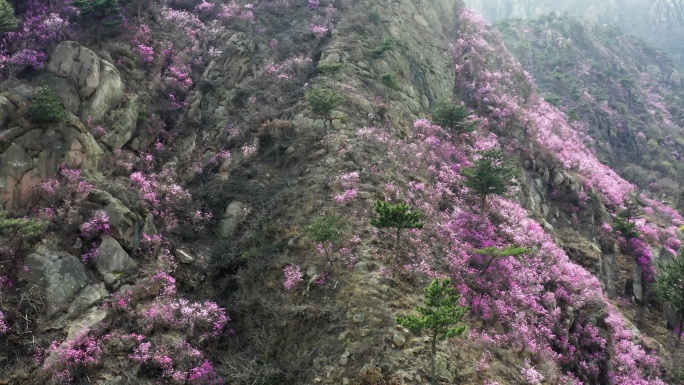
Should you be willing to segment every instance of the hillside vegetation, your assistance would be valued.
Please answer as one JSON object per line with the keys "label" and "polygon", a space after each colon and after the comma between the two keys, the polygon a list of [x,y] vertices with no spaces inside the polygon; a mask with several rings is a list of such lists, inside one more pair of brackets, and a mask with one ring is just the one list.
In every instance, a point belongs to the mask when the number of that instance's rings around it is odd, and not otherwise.
{"label": "hillside vegetation", "polygon": [[[620,176],[618,140],[594,148],[588,135],[620,126],[615,114],[580,123],[590,110],[577,110],[576,117],[542,91],[505,46],[501,35],[457,0],[333,1],[86,0],[13,2],[17,21],[0,40],[0,194],[4,211],[0,213],[0,383],[23,384],[438,384],[676,384],[682,371],[671,327],[680,322],[672,307],[651,293],[659,262],[677,258],[684,218],[655,196]],[[629,161],[647,170],[661,170],[646,159],[676,160],[647,152]],[[649,99],[640,104],[659,131],[669,127],[663,112],[649,113]]]}

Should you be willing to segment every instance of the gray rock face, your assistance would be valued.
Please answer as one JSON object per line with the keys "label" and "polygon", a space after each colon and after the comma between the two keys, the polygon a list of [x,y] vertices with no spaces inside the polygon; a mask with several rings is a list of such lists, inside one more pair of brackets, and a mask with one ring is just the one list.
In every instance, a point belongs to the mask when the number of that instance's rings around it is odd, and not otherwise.
{"label": "gray rock face", "polygon": [[123,112],[107,134],[103,139],[104,142],[110,150],[120,150],[132,137],[136,130],[139,111],[139,98],[136,96],[129,100]]}
{"label": "gray rock face", "polygon": [[142,222],[140,218],[123,204],[120,200],[115,198],[107,192],[99,190],[93,190],[88,197],[88,201],[95,205],[95,209],[103,210],[109,218],[110,229],[112,237],[122,242],[122,245],[129,250],[135,248],[140,236],[140,229],[142,226]]}
{"label": "gray rock face", "polygon": [[87,286],[79,292],[75,299],[72,301],[68,309],[67,314],[69,317],[73,317],[82,313],[87,309],[106,297],[108,293],[103,283],[98,283]]}
{"label": "gray rock face", "polygon": [[95,262],[96,268],[100,274],[105,275],[112,273],[113,274],[122,274],[130,271],[136,267],[137,263],[132,259],[115,239],[108,235],[101,235],[102,242],[97,251]]}
{"label": "gray rock face", "polygon": [[109,111],[115,108],[123,96],[124,86],[120,78],[119,72],[111,63],[101,60],[101,67],[100,84],[90,99],[89,98],[83,107],[82,117],[86,117],[90,116],[94,122],[100,121]]}
{"label": "gray rock face", "polygon": [[72,116],[59,127],[34,129],[21,133],[17,133],[17,137],[12,139],[12,143],[0,157],[0,203],[9,209],[16,208],[28,195],[31,188],[46,179],[54,176],[62,165],[72,168],[81,168],[84,172],[84,176],[94,172],[103,154],[102,150],[91,135],[86,132],[78,119]]}
{"label": "gray rock face", "polygon": [[40,287],[45,298],[47,315],[50,316],[67,308],[74,296],[82,290],[88,283],[88,278],[82,264],[78,258],[67,253],[48,250],[41,253],[35,253],[28,256],[25,261],[26,270],[19,274],[20,279]]}
{"label": "gray rock face", "polygon": [[73,41],[64,41],[59,44],[51,55],[47,68],[48,73],[47,80],[56,90],[59,97],[69,111],[84,118],[90,116],[94,122],[100,121],[108,111],[116,107],[123,95],[124,86],[120,78],[118,70],[110,63],[101,59],[92,51]]}
{"label": "gray rock face", "polygon": [[66,41],[59,44],[52,54],[51,59],[47,67],[48,71],[60,77],[68,78],[78,91],[83,100],[90,97],[97,88],[100,81],[100,60],[94,52],[84,47],[73,41]]}
{"label": "gray rock face", "polygon": [[241,220],[243,213],[244,203],[235,201],[230,203],[227,207],[224,213],[223,219],[219,225],[219,235],[225,238],[233,236]]}
{"label": "gray rock face", "polygon": [[16,107],[4,96],[0,96],[0,129],[2,129],[9,118],[15,115]]}

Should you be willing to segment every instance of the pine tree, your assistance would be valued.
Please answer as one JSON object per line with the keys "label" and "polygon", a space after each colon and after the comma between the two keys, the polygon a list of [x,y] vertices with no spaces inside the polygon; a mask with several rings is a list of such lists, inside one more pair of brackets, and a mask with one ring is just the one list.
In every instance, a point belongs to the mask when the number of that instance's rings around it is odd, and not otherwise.
{"label": "pine tree", "polygon": [[422,213],[419,211],[410,211],[410,207],[407,203],[403,202],[396,204],[381,200],[374,201],[374,211],[378,214],[378,218],[371,220],[371,225],[380,228],[396,228],[395,253],[395,257],[398,257],[398,250],[400,239],[400,234],[402,229],[414,229],[421,228],[425,225],[422,219]]}
{"label": "pine tree", "polygon": [[321,217],[305,228],[307,235],[315,242],[321,244],[325,252],[328,263],[331,261],[330,255],[331,251],[330,249],[333,243],[339,240],[342,235],[341,224],[342,216],[335,214],[330,214]]}
{"label": "pine tree", "polygon": [[453,102],[449,100],[443,100],[438,102],[433,110],[433,120],[436,124],[449,129],[456,134],[470,132],[474,130],[476,124],[473,122],[467,122],[467,118],[471,115],[464,106]]}
{"label": "pine tree", "polygon": [[626,204],[626,208],[618,212],[613,222],[613,228],[619,236],[624,237],[625,240],[628,246],[630,239],[637,238],[640,234],[636,228],[634,220],[639,214],[638,206],[632,200]]}
{"label": "pine tree", "polygon": [[520,255],[525,254],[530,252],[530,249],[518,246],[512,245],[514,246],[508,246],[502,249],[495,247],[489,247],[481,249],[477,249],[473,250],[475,253],[489,258],[482,268],[480,272],[485,272],[494,260],[497,259]]}
{"label": "pine tree", "polygon": [[324,119],[324,128],[327,135],[327,123],[329,120],[332,126],[331,114],[334,108],[338,106],[342,102],[342,98],[336,93],[330,90],[319,88],[314,88],[306,93],[306,99],[313,113],[314,114]]}
{"label": "pine tree", "polygon": [[8,212],[4,211],[0,211],[0,246],[5,246],[13,243],[13,248],[21,248],[24,243],[34,240],[43,234],[48,224],[47,222],[43,222],[36,219],[26,218],[9,218]]}
{"label": "pine tree", "polygon": [[662,263],[659,265],[660,271],[654,283],[654,289],[656,296],[660,301],[670,303],[679,318],[678,337],[681,342],[681,339],[684,327],[684,248],[681,248],[678,257],[668,263]]}
{"label": "pine tree", "polygon": [[0,32],[10,31],[16,28],[18,24],[18,20],[14,17],[14,10],[11,4],[6,1],[8,0],[0,0]]}
{"label": "pine tree", "polygon": [[67,112],[62,103],[51,88],[47,86],[42,86],[31,99],[31,103],[27,111],[28,116],[35,122],[42,123],[49,123],[60,122],[65,119]]}
{"label": "pine tree", "polygon": [[461,173],[465,176],[464,184],[481,197],[483,205],[486,199],[489,194],[504,195],[511,184],[511,179],[515,177],[516,173],[516,167],[505,159],[505,155],[503,151],[495,149],[480,152],[480,157],[469,167],[462,169]]}
{"label": "pine tree", "polygon": [[73,5],[79,8],[82,17],[91,18],[95,19],[95,27],[97,43],[99,45],[101,41],[102,27],[111,27],[120,25],[123,21],[122,8],[118,0],[74,0]]}
{"label": "pine tree", "polygon": [[425,288],[425,306],[416,309],[421,316],[405,316],[397,318],[397,323],[402,326],[408,328],[412,333],[420,334],[426,329],[431,332],[431,383],[436,385],[436,341],[451,338],[462,336],[466,331],[466,326],[461,324],[462,319],[469,310],[469,308],[459,306],[460,296],[455,291],[451,284],[451,280],[447,278],[443,280],[437,279],[433,280],[429,286]]}

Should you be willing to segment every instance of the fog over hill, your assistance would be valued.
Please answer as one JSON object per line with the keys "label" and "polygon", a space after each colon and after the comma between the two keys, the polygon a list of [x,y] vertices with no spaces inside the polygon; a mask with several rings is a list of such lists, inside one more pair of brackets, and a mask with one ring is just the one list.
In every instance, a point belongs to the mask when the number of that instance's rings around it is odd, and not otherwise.
{"label": "fog over hill", "polygon": [[680,43],[684,34],[684,1],[676,0],[561,0],[465,0],[466,5],[481,14],[490,22],[508,18],[518,18],[529,19],[552,12],[566,12],[583,17],[601,24],[609,24],[619,26],[624,32],[644,39],[665,49],[669,52],[680,67],[684,65],[684,48]]}

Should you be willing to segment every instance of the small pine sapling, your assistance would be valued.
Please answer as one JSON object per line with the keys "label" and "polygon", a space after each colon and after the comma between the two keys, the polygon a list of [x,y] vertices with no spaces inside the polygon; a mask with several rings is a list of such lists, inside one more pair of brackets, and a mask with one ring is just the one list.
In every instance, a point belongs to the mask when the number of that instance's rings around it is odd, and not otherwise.
{"label": "small pine sapling", "polygon": [[327,74],[332,74],[337,72],[344,67],[344,63],[336,62],[326,62],[322,61],[317,65],[317,69],[322,73]]}
{"label": "small pine sapling", "polygon": [[390,72],[388,73],[382,74],[380,77],[382,84],[388,88],[392,89],[396,89],[398,86],[398,78],[396,73],[394,72]]}
{"label": "small pine sapling", "polygon": [[461,324],[462,319],[469,310],[469,308],[459,306],[460,296],[451,285],[451,280],[448,278],[443,280],[437,279],[433,280],[429,286],[425,288],[425,306],[421,306],[416,309],[420,316],[404,316],[397,318],[397,323],[402,326],[408,329],[413,333],[420,334],[426,329],[431,332],[431,383],[434,385],[437,383],[436,376],[436,341],[448,338],[460,337],[466,333],[466,326]]}
{"label": "small pine sapling", "polygon": [[377,57],[384,55],[384,53],[389,51],[393,49],[395,45],[395,41],[392,37],[387,37],[383,39],[383,43],[379,46],[374,49],[373,50],[374,55],[379,56]]}
{"label": "small pine sapling", "polygon": [[326,266],[329,266],[331,261],[331,255],[333,243],[337,242],[341,237],[343,233],[341,229],[341,225],[342,217],[337,214],[330,214],[321,217],[316,220],[310,225],[305,228],[307,235],[315,242],[321,245],[325,252],[327,261]]}
{"label": "small pine sapling", "polygon": [[475,130],[476,124],[475,122],[468,122],[467,120],[470,115],[465,106],[448,100],[443,100],[438,102],[433,110],[433,120],[436,124],[449,129],[455,134],[467,133]]}
{"label": "small pine sapling", "polygon": [[0,32],[9,31],[14,30],[18,25],[18,21],[14,15],[14,10],[10,3],[7,2],[7,0],[0,0]]}
{"label": "small pine sapling", "polygon": [[475,253],[488,258],[484,264],[480,271],[485,272],[489,267],[494,260],[513,256],[517,256],[531,252],[530,249],[514,245],[512,246],[508,246],[502,249],[495,247],[489,247],[481,249],[476,249],[472,251]]}
{"label": "small pine sapling", "polygon": [[619,211],[616,216],[613,222],[613,228],[617,235],[624,238],[629,248],[630,239],[637,238],[640,234],[634,221],[634,219],[640,214],[637,205],[633,201],[627,203],[625,209]]}
{"label": "small pine sapling", "polygon": [[67,112],[62,103],[57,97],[54,91],[49,86],[44,86],[39,88],[35,95],[31,98],[31,102],[27,110],[27,114],[32,121],[39,123],[50,123],[61,122],[66,118]]}
{"label": "small pine sapling", "polygon": [[7,211],[0,211],[0,246],[5,246],[11,244],[15,247],[20,248],[23,243],[29,242],[37,238],[43,234],[49,223],[35,219],[29,218],[9,218]]}
{"label": "small pine sapling", "polygon": [[342,102],[342,98],[336,93],[330,90],[319,88],[314,88],[306,93],[306,99],[313,113],[318,116],[324,119],[324,129],[327,136],[327,122],[329,121],[332,126],[331,112]]}
{"label": "small pine sapling", "polygon": [[681,344],[681,339],[684,326],[684,250],[681,250],[678,257],[667,263],[659,263],[660,272],[656,278],[653,287],[656,296],[660,301],[670,303],[679,318],[678,333],[678,338]]}
{"label": "small pine sapling", "polygon": [[370,221],[371,225],[380,229],[385,228],[392,228],[396,229],[395,249],[395,258],[398,258],[401,229],[422,229],[425,223],[422,220],[422,212],[418,211],[410,211],[410,207],[407,203],[403,202],[396,204],[381,200],[374,201],[374,210],[379,217]]}
{"label": "small pine sapling", "polygon": [[491,194],[504,195],[511,184],[511,180],[516,176],[516,167],[505,159],[505,155],[503,151],[496,149],[492,149],[480,153],[480,157],[469,167],[463,168],[461,172],[465,178],[464,184],[475,192],[481,199],[484,206],[487,196]]}

